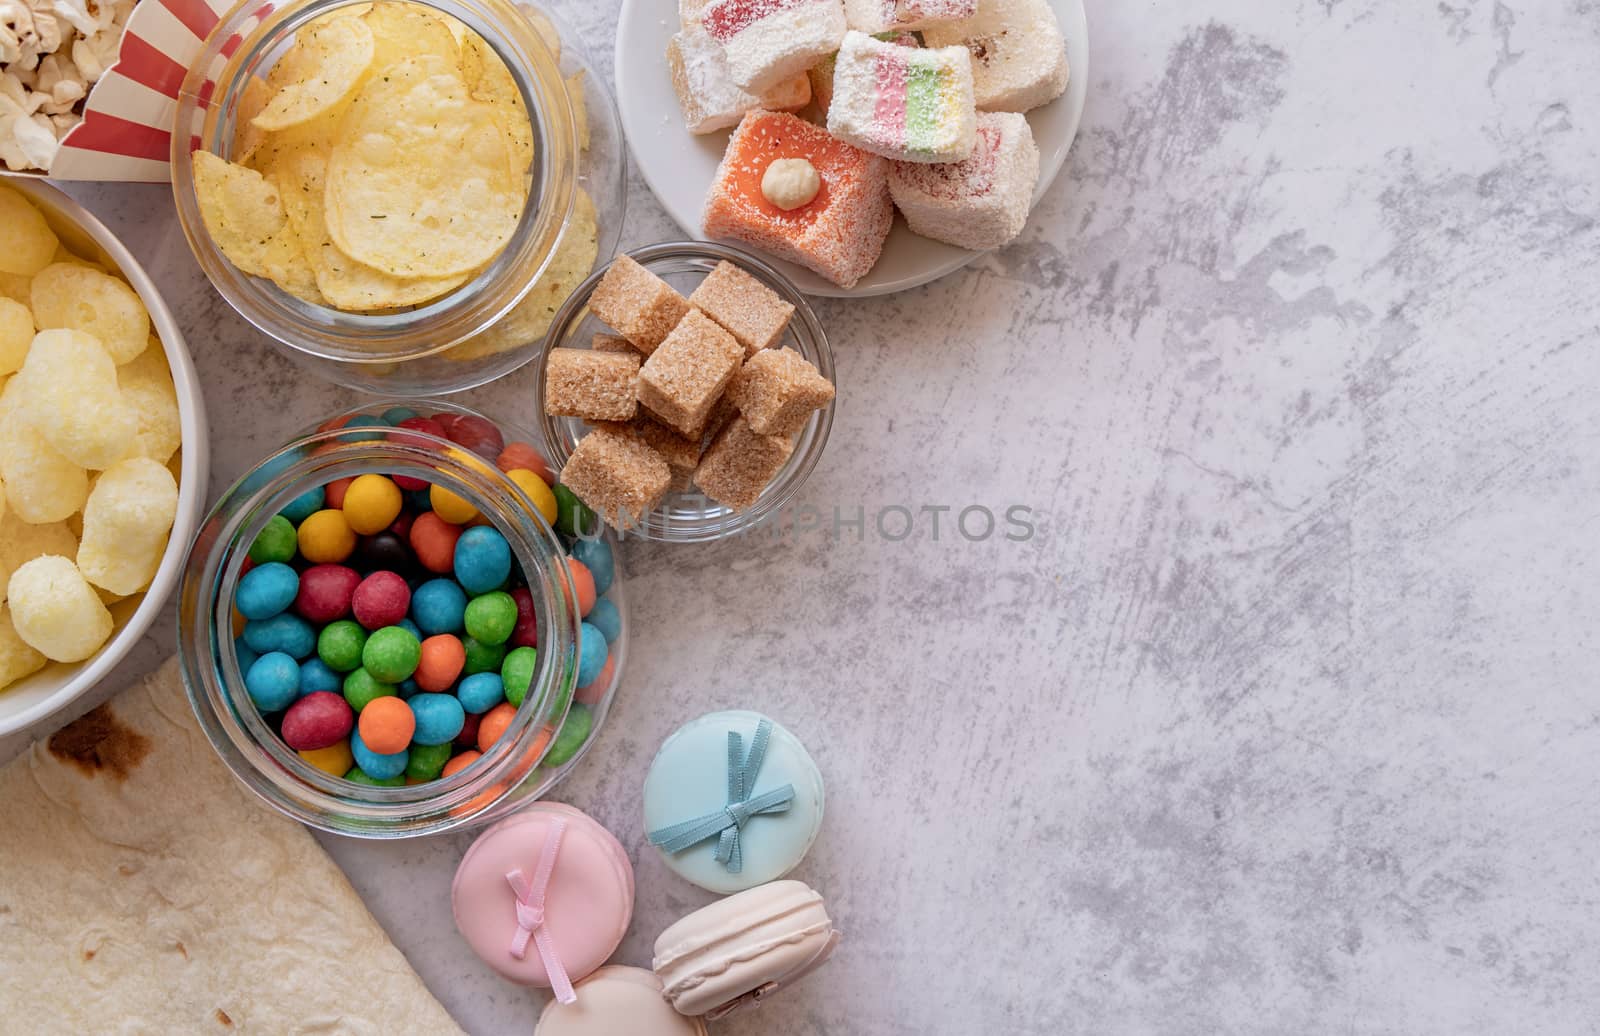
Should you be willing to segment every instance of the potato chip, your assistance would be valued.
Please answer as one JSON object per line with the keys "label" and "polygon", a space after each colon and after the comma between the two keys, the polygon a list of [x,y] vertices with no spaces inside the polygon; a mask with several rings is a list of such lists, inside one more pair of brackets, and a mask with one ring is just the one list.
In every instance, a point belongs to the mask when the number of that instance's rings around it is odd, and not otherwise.
{"label": "potato chip", "polygon": [[166,354],[159,341],[152,339],[144,352],[132,361],[117,368],[118,386],[124,401],[137,415],[138,427],[134,455],[165,463],[178,451],[181,444],[181,421],[179,405]]}
{"label": "potato chip", "polygon": [[20,369],[33,339],[35,328],[32,315],[27,306],[21,302],[10,298],[0,298],[0,377],[11,374]]}
{"label": "potato chip", "polygon": [[468,34],[462,48],[462,65],[469,91],[474,99],[493,105],[510,146],[514,175],[520,179],[528,173],[534,157],[534,145],[531,124],[527,116],[522,94],[504,63],[488,43],[475,34]]}
{"label": "potato chip", "polygon": [[554,24],[544,13],[532,8],[522,7],[521,12],[542,39],[549,49],[554,60],[559,63],[562,50],[562,45],[560,36]]}
{"label": "potato chip", "polygon": [[364,19],[342,18],[315,21],[301,29],[289,51],[272,67],[266,84],[272,96],[260,113],[251,121],[254,126],[267,131],[283,130],[307,122],[337,105],[353,92],[374,60],[374,38]]}
{"label": "potato chip", "polygon": [[69,263],[56,263],[44,268],[33,279],[30,296],[33,319],[39,329],[70,329],[83,332],[95,338],[116,363],[127,362],[144,350],[150,331],[149,317],[138,295],[122,280],[91,267]]}
{"label": "potato chip", "polygon": [[366,83],[353,101],[329,160],[326,211],[329,234],[341,252],[363,263],[397,277],[444,277],[467,273],[491,260],[508,242],[521,216],[527,194],[521,181],[513,177],[505,138],[493,106],[470,97],[456,67],[441,57],[424,54],[392,66]]}
{"label": "potato chip", "polygon": [[349,258],[337,249],[327,234],[324,207],[326,160],[313,151],[301,151],[286,159],[274,170],[290,222],[305,246],[318,289],[326,300],[339,309],[362,311],[389,309],[422,303],[451,291],[467,279],[465,274],[447,278],[404,279],[392,277]]}
{"label": "potato chip", "polygon": [[566,86],[572,109],[580,150],[587,151],[590,145],[590,129],[583,83],[584,79],[584,71],[580,69],[566,79]]}
{"label": "potato chip", "polygon": [[261,112],[269,99],[268,86],[257,76],[250,76],[243,87],[237,104],[235,120],[235,133],[232,152],[233,160],[241,164],[248,164],[267,138],[268,130],[255,125],[254,120]]}
{"label": "potato chip", "polygon": [[31,276],[50,263],[58,244],[55,234],[51,231],[42,214],[23,194],[9,187],[0,186],[0,272]]}
{"label": "potato chip", "polygon": [[231,262],[245,273],[271,279],[287,292],[311,302],[322,304],[310,266],[294,228],[289,225],[277,187],[253,169],[227,162],[205,151],[194,153],[195,188],[203,220],[214,241]]}
{"label": "potato chip", "polygon": [[597,226],[594,205],[588,194],[578,188],[572,214],[554,254],[544,272],[526,296],[499,323],[446,353],[451,359],[462,361],[474,360],[524,346],[537,340],[545,334],[561,304],[593,269],[598,255]]}
{"label": "potato chip", "polygon": [[412,57],[430,55],[446,59],[452,67],[459,69],[461,64],[460,51],[448,20],[433,10],[419,4],[380,0],[362,17],[374,37],[375,51],[372,68],[381,71]]}

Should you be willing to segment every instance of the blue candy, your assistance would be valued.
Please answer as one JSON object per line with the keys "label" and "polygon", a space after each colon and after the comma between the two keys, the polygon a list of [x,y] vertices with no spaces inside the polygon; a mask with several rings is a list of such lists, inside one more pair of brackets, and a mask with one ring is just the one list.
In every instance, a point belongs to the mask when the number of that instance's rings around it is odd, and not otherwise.
{"label": "blue candy", "polygon": [[465,726],[465,712],[462,704],[454,695],[439,693],[422,693],[414,696],[409,702],[415,718],[414,743],[422,745],[439,745],[454,740]]}
{"label": "blue candy", "polygon": [[237,664],[241,674],[247,674],[250,668],[258,658],[259,654],[248,646],[242,636],[235,638],[234,645]]}
{"label": "blue candy", "polygon": [[284,612],[267,619],[247,621],[243,633],[243,639],[250,648],[260,654],[277,651],[287,654],[296,659],[306,659],[315,652],[317,634],[308,622],[293,613]]}
{"label": "blue candy", "polygon": [[607,644],[613,643],[622,632],[622,619],[615,605],[609,599],[599,598],[585,618],[586,622],[600,630]]}
{"label": "blue candy", "polygon": [[301,696],[320,691],[342,693],[343,678],[318,658],[314,657],[300,663],[300,692]]}
{"label": "blue candy", "polygon": [[418,693],[420,688],[414,678],[406,678],[400,682],[397,686],[398,695],[402,698],[409,699]]}
{"label": "blue candy", "polygon": [[407,507],[418,514],[432,510],[431,496],[428,488],[405,491],[404,495]]}
{"label": "blue candy", "polygon": [[400,776],[404,771],[409,760],[409,751],[404,749],[396,753],[384,754],[373,752],[361,740],[358,730],[352,730],[350,739],[352,755],[357,766],[369,776],[381,780]]}
{"label": "blue candy", "polygon": [[492,672],[483,672],[465,677],[458,683],[455,695],[466,712],[480,714],[487,711],[504,700],[503,680],[500,674]]}
{"label": "blue candy", "polygon": [[467,529],[458,539],[454,554],[454,574],[463,589],[474,595],[490,592],[502,586],[509,578],[512,560],[511,550],[503,535],[495,528],[488,526],[478,526]]}
{"label": "blue candy", "polygon": [[282,652],[270,652],[264,654],[252,664],[245,678],[247,692],[258,709],[265,714],[284,710],[300,696],[300,668],[295,659]]}
{"label": "blue candy", "polygon": [[396,625],[412,634],[419,642],[425,638],[417,624],[409,619],[402,618]]}
{"label": "blue candy", "polygon": [[299,586],[299,576],[289,565],[279,562],[271,562],[255,566],[240,579],[235,595],[235,606],[249,620],[268,619],[286,610],[294,602]]}
{"label": "blue candy", "polygon": [[605,665],[608,653],[607,642],[602,632],[585,620],[580,626],[578,686],[586,686],[598,678]]}
{"label": "blue candy", "polygon": [[594,582],[596,595],[603,595],[609,588],[613,581],[615,572],[614,560],[610,545],[603,539],[588,540],[579,538],[573,545],[571,551],[572,556],[585,565],[589,570]]}
{"label": "blue candy", "polygon": [[446,633],[458,634],[464,631],[464,614],[467,602],[466,593],[454,581],[444,578],[429,580],[416,589],[411,598],[411,614],[417,627],[426,635],[434,635]]}
{"label": "blue candy", "polygon": [[403,421],[418,417],[417,411],[408,407],[397,406],[385,410],[382,415],[383,421],[394,426],[399,426]]}
{"label": "blue candy", "polygon": [[[372,428],[388,428],[389,424],[379,416],[366,414],[360,414],[351,418],[343,425],[343,429]],[[338,438],[343,442],[351,442],[374,441],[384,438],[383,434],[378,432],[363,432],[352,434],[342,435]]]}
{"label": "blue candy", "polygon": [[324,508],[326,498],[324,487],[318,486],[298,496],[282,509],[279,513],[297,526],[312,514]]}

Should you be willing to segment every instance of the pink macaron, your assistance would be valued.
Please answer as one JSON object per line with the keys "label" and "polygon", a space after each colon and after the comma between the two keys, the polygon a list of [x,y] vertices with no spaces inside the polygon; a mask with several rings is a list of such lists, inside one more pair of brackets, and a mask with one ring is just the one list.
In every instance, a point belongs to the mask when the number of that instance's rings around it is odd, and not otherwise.
{"label": "pink macaron", "polygon": [[452,885],[452,908],[458,929],[475,952],[500,975],[515,983],[554,989],[559,1000],[571,997],[571,985],[596,970],[616,951],[631,921],[634,898],[634,878],[631,863],[618,839],[587,814],[561,803],[539,802],[492,826],[478,837],[462,859]]}

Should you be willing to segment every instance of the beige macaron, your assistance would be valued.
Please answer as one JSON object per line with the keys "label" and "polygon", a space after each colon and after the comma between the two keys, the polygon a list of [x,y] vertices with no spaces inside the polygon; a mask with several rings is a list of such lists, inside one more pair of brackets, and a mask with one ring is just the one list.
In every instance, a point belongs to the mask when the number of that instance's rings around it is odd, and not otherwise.
{"label": "beige macaron", "polygon": [[674,1010],[663,996],[662,983],[653,972],[639,968],[612,965],[600,968],[575,985],[576,1001],[568,1005],[552,1000],[541,1013],[534,1036],[707,1036],[706,1026],[699,1018],[686,1017]]}
{"label": "beige macaron", "polygon": [[653,966],[662,983],[667,1000],[682,1014],[715,1019],[757,1002],[815,969],[829,958],[840,937],[829,918],[822,896],[800,881],[780,880],[757,886],[704,907],[669,927],[655,942]]}

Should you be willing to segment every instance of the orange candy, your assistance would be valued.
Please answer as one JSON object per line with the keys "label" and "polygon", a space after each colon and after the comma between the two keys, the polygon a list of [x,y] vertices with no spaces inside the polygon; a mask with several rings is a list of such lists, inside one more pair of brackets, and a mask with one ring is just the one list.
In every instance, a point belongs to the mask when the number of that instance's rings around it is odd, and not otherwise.
{"label": "orange candy", "polygon": [[586,565],[575,558],[568,558],[567,561],[577,595],[577,609],[580,616],[586,616],[594,606],[596,599],[596,591],[593,577]]}
{"label": "orange candy", "polygon": [[413,523],[408,536],[410,545],[420,564],[431,572],[444,574],[452,572],[455,546],[462,532],[461,527],[447,522],[432,512],[425,512],[417,517]]}
{"label": "orange candy", "polygon": [[554,484],[555,478],[543,456],[527,443],[518,441],[508,443],[496,459],[496,465],[501,471],[527,470],[536,474],[547,484]]}
{"label": "orange candy", "polygon": [[613,675],[616,652],[608,652],[606,661],[600,673],[590,683],[576,689],[574,696],[574,700],[583,704],[592,706],[597,705],[610,685]]}
{"label": "orange candy", "polygon": [[330,481],[325,487],[325,502],[324,507],[330,509],[342,509],[346,492],[355,479],[354,477],[346,477]]}
{"label": "orange candy", "polygon": [[440,634],[426,638],[421,643],[420,661],[413,676],[421,690],[432,692],[443,692],[449,689],[460,674],[465,664],[465,649],[459,638],[450,634]]}
{"label": "orange candy", "polygon": [[408,748],[415,730],[415,716],[405,700],[392,695],[375,699],[367,704],[361,711],[359,719],[359,731],[361,740],[372,752],[385,755],[399,752]]}
{"label": "orange candy", "polygon": [[470,765],[481,757],[481,753],[473,750],[467,750],[457,754],[447,761],[442,771],[442,777],[448,777]]}
{"label": "orange candy", "polygon": [[502,702],[484,714],[479,726],[477,743],[480,751],[486,751],[506,732],[516,712],[516,707],[507,702]]}

